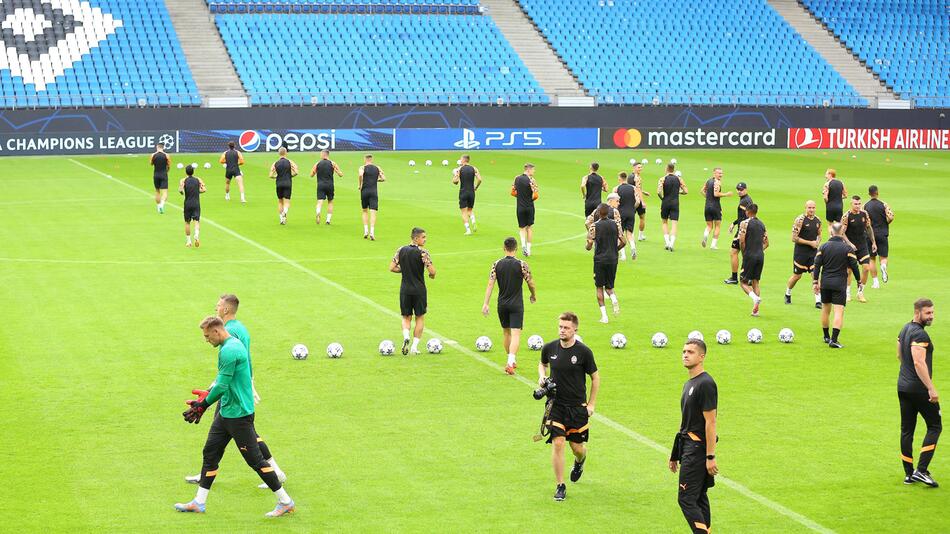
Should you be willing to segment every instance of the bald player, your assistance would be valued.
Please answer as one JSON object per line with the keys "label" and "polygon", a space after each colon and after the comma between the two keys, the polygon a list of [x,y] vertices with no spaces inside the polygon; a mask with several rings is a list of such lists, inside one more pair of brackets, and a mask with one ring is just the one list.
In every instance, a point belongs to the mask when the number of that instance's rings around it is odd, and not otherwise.
{"label": "bald player", "polygon": [[[793,224],[791,239],[794,244],[793,261],[793,273],[788,281],[785,296],[785,304],[791,304],[791,294],[793,289],[803,274],[812,272],[814,268],[815,257],[821,241],[821,221],[816,215],[816,203],[810,200],[805,203],[804,213],[796,218]],[[815,308],[822,309],[820,294],[815,294]]]}

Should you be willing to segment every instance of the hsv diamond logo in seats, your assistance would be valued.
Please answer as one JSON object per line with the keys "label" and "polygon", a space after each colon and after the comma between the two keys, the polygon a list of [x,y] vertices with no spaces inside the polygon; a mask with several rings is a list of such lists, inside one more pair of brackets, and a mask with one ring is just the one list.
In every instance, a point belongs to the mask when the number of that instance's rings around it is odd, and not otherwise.
{"label": "hsv diamond logo in seats", "polygon": [[14,77],[22,77],[25,84],[34,84],[37,91],[43,91],[68,69],[103,42],[122,25],[122,21],[91,6],[87,1],[73,0],[0,0],[0,32],[4,49],[0,54],[0,69],[9,70]]}

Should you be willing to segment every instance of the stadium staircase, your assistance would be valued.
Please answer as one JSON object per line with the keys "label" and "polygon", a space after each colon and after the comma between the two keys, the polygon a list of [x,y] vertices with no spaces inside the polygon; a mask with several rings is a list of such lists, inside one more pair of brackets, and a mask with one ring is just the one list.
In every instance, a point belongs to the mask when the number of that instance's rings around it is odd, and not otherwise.
{"label": "stadium staircase", "polygon": [[797,0],[768,0],[769,4],[794,28],[809,45],[813,48],[873,107],[893,109],[909,108],[909,102],[900,100],[894,92],[875,76],[873,72],[862,64],[860,58],[853,54]]}
{"label": "stadium staircase", "polygon": [[231,61],[205,0],[165,0],[165,3],[196,85],[206,107],[249,107],[249,102],[247,95]]}
{"label": "stadium staircase", "polygon": [[491,16],[502,33],[547,95],[551,96],[552,106],[595,106],[595,100],[588,95],[564,63],[521,8],[516,0],[481,0],[480,4],[486,8],[485,14]]}

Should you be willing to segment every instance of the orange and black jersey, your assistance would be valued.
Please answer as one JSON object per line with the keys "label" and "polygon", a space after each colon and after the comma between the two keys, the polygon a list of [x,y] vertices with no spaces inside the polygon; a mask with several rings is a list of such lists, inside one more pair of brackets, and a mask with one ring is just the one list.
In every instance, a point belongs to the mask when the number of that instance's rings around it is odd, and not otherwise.
{"label": "orange and black jersey", "polygon": [[714,178],[709,178],[703,186],[703,193],[705,197],[705,206],[708,208],[712,208],[717,210],[721,210],[721,197],[715,195],[721,192],[721,181]]}
{"label": "orange and black jersey", "polygon": [[378,190],[378,184],[381,173],[379,168],[372,163],[364,165],[361,191],[364,193],[369,193],[367,192],[376,193]]}
{"label": "orange and black jersey", "polygon": [[683,387],[681,398],[681,424],[678,432],[686,439],[694,441],[705,442],[706,437],[705,428],[705,418],[703,413],[717,409],[718,401],[718,390],[717,385],[711,376],[705,371],[686,381]]}
{"label": "orange and black jersey", "polygon": [[[616,222],[618,228],[622,233],[622,222],[620,210],[616,209],[611,206],[608,206],[608,213],[607,218]],[[596,212],[590,214],[585,220],[585,227],[589,229],[598,221]]]}
{"label": "orange and black jersey", "polygon": [[867,212],[862,209],[856,213],[849,211],[843,216],[841,221],[845,231],[845,235],[851,243],[860,249],[865,244],[872,234],[868,233],[873,231],[871,228],[870,218]]}
{"label": "orange and black jersey", "polygon": [[[314,169],[318,184],[327,185],[332,185],[334,181],[334,175],[336,168],[333,162],[328,159],[322,159],[316,164]],[[364,171],[364,183],[365,181],[365,169]]]}
{"label": "orange and black jersey", "polygon": [[819,239],[821,228],[821,220],[817,217],[807,217],[803,214],[797,217],[794,222],[791,237],[792,240],[795,245],[794,249],[796,253],[803,252],[813,252],[816,250],[810,246],[798,243],[798,239],[809,241],[815,241]]}
{"label": "orange and black jersey", "polygon": [[298,174],[298,167],[294,162],[285,157],[281,157],[273,164],[270,173],[272,177],[276,178],[276,182],[278,186],[290,186],[292,183],[292,178]]}
{"label": "orange and black jersey", "polygon": [[737,218],[731,224],[736,227],[736,232],[735,236],[738,237],[739,233],[739,226],[741,222],[747,219],[746,208],[752,204],[753,202],[750,195],[741,196],[737,207]]}
{"label": "orange and black jersey", "polygon": [[488,279],[497,281],[499,290],[497,302],[498,306],[523,307],[523,283],[531,280],[531,272],[527,263],[511,256],[506,256],[493,263]]}
{"label": "orange and black jersey", "polygon": [[471,165],[466,164],[459,167],[458,171],[459,187],[459,195],[468,194],[475,194],[475,183],[477,172],[475,168]]}
{"label": "orange and black jersey", "polygon": [[404,295],[426,295],[425,274],[428,267],[432,265],[428,251],[414,244],[409,244],[398,249],[392,260],[395,265],[399,267],[402,278],[400,290],[400,293]]}
{"label": "orange and black jersey", "polygon": [[229,149],[220,156],[219,163],[226,165],[226,173],[233,175],[237,175],[241,174],[240,168],[245,162],[242,153],[235,149]]}
{"label": "orange and black jersey", "polygon": [[662,204],[669,206],[679,206],[679,195],[682,185],[680,177],[673,174],[668,174],[658,180],[658,191],[662,192]]}
{"label": "orange and black jersey", "polygon": [[608,219],[601,219],[589,227],[588,232],[588,240],[593,241],[594,245],[594,262],[601,264],[612,265],[618,263],[618,244],[620,235],[622,235],[622,229],[620,225],[617,221]]}
{"label": "orange and black jersey", "polygon": [[595,206],[600,204],[602,200],[602,194],[605,182],[602,176],[596,173],[592,173],[587,176],[585,198],[585,205],[591,205]]}
{"label": "orange and black jersey", "polygon": [[164,152],[154,152],[150,159],[150,163],[153,167],[153,172],[154,176],[167,178],[169,167],[172,159]]}
{"label": "orange and black jersey", "polygon": [[622,183],[615,189],[620,198],[619,209],[621,216],[632,217],[635,215],[637,206],[639,205],[638,194],[635,186],[629,183]]}
{"label": "orange and black jersey", "polygon": [[517,199],[517,207],[520,209],[528,209],[533,208],[534,201],[538,196],[538,187],[536,182],[533,177],[529,177],[525,174],[521,174],[515,178],[513,185],[513,190]]}
{"label": "orange and black jersey", "polygon": [[900,371],[898,381],[898,391],[913,393],[927,393],[927,390],[917,373],[914,363],[912,353],[913,347],[923,347],[926,351],[926,363],[929,377],[933,377],[932,359],[934,347],[928,334],[922,324],[912,321],[903,327],[898,337],[901,358]]}
{"label": "orange and black jersey", "polygon": [[843,182],[837,179],[831,179],[824,184],[823,191],[823,196],[827,195],[826,205],[831,206],[841,206],[843,203],[843,199],[845,195],[845,188]]}
{"label": "orange and black jersey", "polygon": [[743,221],[740,225],[738,234],[740,239],[744,236],[744,241],[743,256],[760,256],[764,254],[765,247],[767,240],[767,231],[763,222],[758,217],[751,217]]}
{"label": "orange and black jersey", "polygon": [[845,290],[847,284],[847,270],[851,270],[856,279],[860,279],[859,263],[852,249],[840,236],[834,236],[821,245],[816,255],[813,276],[813,280],[819,280],[822,288]]}
{"label": "orange and black jersey", "polygon": [[894,214],[890,207],[887,203],[875,198],[873,198],[864,204],[864,209],[870,218],[871,223],[871,227],[874,233],[875,237],[885,237],[889,235],[889,224],[894,218]]}

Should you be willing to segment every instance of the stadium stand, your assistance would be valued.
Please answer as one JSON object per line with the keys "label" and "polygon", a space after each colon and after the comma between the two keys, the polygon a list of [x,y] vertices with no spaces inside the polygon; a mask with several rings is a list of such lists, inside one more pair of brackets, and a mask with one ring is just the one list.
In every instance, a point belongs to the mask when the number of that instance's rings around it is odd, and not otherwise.
{"label": "stadium stand", "polygon": [[709,104],[866,106],[867,102],[763,0],[719,0],[715,2],[696,2],[692,0],[520,0],[521,4],[561,57],[600,104]]}
{"label": "stadium stand", "polygon": [[5,49],[0,55],[0,107],[119,106],[151,105],[172,106],[200,104],[200,99],[162,0],[106,0],[63,2],[55,11],[48,1],[0,2],[1,33]]}
{"label": "stadium stand", "polygon": [[805,6],[881,78],[905,99],[913,99],[917,107],[950,107],[950,21],[946,2],[938,0],[803,0]]}
{"label": "stadium stand", "polygon": [[284,13],[307,14],[311,13],[334,14],[476,14],[480,11],[477,0],[306,0],[269,0],[257,1],[237,0],[208,0],[208,5],[211,12],[215,14],[272,13]]}
{"label": "stadium stand", "polygon": [[[277,15],[216,15],[216,21],[224,42],[253,104],[433,104],[437,103],[484,104],[502,102],[513,104],[548,104],[549,99],[489,17],[473,16],[391,15],[325,15],[321,14]],[[300,46],[302,35],[307,46]]]}

